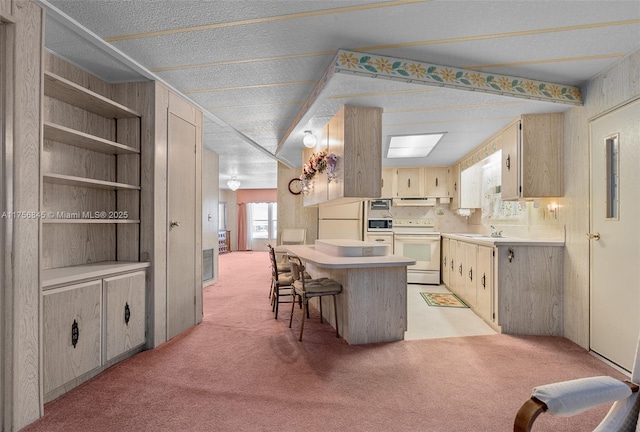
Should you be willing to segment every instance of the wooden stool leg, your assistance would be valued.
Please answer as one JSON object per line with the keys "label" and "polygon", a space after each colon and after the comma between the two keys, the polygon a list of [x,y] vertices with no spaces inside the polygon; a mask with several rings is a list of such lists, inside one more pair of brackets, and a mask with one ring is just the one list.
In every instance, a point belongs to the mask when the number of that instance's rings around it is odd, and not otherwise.
{"label": "wooden stool leg", "polygon": [[334,309],[335,322],[336,332],[336,336],[339,337],[338,324],[338,317],[337,308],[336,297],[337,296],[333,295]]}
{"label": "wooden stool leg", "polygon": [[275,319],[277,320],[279,308],[279,296],[280,296],[279,292],[276,292],[275,300],[275,307],[274,305],[275,313]]}
{"label": "wooden stool leg", "polygon": [[302,341],[302,337],[304,326],[305,320],[305,316],[307,312],[308,314],[308,300],[309,299],[305,298],[303,300],[303,305],[304,309],[302,317],[301,326],[300,330],[299,341]]}
{"label": "wooden stool leg", "polygon": [[293,297],[291,312],[290,317],[289,328],[293,327],[292,326],[292,322],[295,305],[295,299],[296,295],[294,290]]}

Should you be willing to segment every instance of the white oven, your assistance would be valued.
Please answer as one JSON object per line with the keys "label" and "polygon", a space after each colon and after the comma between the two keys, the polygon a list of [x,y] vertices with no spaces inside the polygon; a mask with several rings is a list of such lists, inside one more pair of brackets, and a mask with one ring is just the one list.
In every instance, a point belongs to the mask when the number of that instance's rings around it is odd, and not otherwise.
{"label": "white oven", "polygon": [[398,220],[394,219],[393,231],[394,237],[394,254],[404,256],[416,260],[416,264],[407,267],[407,277],[408,283],[429,284],[440,284],[440,233],[434,231],[433,222],[431,219],[402,219]]}

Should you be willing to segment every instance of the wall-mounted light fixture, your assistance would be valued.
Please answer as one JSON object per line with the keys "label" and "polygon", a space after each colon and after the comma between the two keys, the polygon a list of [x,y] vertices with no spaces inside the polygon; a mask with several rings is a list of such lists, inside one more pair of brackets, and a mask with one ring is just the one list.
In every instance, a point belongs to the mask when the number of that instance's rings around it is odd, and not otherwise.
{"label": "wall-mounted light fixture", "polygon": [[303,140],[303,145],[308,148],[312,148],[316,146],[317,142],[317,138],[313,133],[311,130],[304,131],[305,134]]}
{"label": "wall-mounted light fixture", "polygon": [[227,185],[232,191],[236,191],[240,186],[241,184],[239,180],[234,176],[229,180],[227,181]]}

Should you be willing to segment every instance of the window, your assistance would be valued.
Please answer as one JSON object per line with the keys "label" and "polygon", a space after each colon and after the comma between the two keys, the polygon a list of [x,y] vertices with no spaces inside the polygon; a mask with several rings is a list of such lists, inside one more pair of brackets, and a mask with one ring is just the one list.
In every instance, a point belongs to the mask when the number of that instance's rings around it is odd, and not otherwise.
{"label": "window", "polygon": [[277,203],[251,203],[251,237],[254,239],[275,239],[277,231]]}

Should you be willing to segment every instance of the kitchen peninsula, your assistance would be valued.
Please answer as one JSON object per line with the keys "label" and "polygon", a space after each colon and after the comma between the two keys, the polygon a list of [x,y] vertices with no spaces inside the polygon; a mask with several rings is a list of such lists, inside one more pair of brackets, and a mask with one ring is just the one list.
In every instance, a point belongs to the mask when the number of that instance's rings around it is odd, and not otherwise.
{"label": "kitchen peninsula", "polygon": [[[381,245],[370,242],[354,240],[318,240],[315,245],[306,245],[288,246],[289,252],[300,257],[305,264],[306,269],[313,278],[328,277],[342,283],[343,291],[336,299],[340,334],[349,344],[360,344],[403,340],[407,325],[407,266],[415,264],[413,259],[395,255],[388,255],[388,249],[380,249]],[[323,316],[335,328],[333,302],[323,302]]]}

